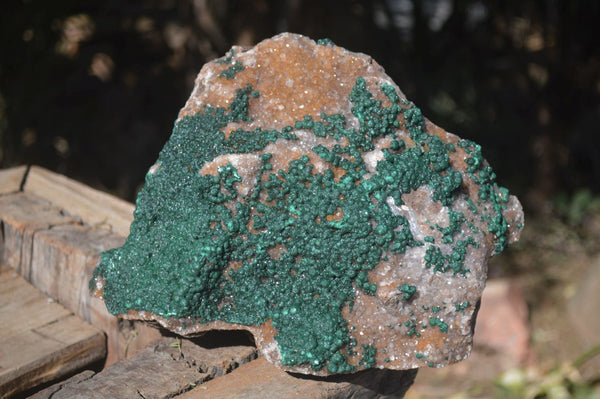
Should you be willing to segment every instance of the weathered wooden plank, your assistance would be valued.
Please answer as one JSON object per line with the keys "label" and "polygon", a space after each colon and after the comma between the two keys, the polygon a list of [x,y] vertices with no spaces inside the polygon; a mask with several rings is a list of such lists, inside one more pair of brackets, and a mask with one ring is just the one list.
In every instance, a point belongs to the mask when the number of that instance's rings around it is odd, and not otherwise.
{"label": "weathered wooden plank", "polygon": [[17,279],[18,277],[18,273],[11,267],[8,264],[0,263],[0,283],[3,283],[7,281],[11,281]]}
{"label": "weathered wooden plank", "polygon": [[1,170],[0,171],[0,194],[14,193],[19,191],[24,180],[27,170],[27,166],[19,166],[17,167]]}
{"label": "weathered wooden plank", "polygon": [[16,290],[20,283],[21,278],[15,270],[6,265],[2,265],[2,270],[0,270],[0,308],[14,301],[19,301],[23,302],[27,300],[27,298],[20,297],[14,299],[12,293]]}
{"label": "weathered wooden plank", "polygon": [[4,240],[0,249],[1,259],[12,266],[38,289],[60,303],[78,316],[106,332],[108,343],[107,365],[133,354],[160,338],[159,330],[138,322],[120,321],[108,312],[102,301],[91,297],[88,286],[94,268],[102,251],[122,245],[124,241],[124,237],[111,232],[106,226],[91,226],[82,224],[78,215],[73,215],[59,207],[31,193],[22,192],[13,194],[0,195],[0,219],[2,226]]}
{"label": "weathered wooden plank", "polygon": [[92,297],[89,288],[89,283],[101,252],[123,244],[124,238],[114,234],[101,227],[93,228],[86,226],[70,224],[58,226],[38,232],[35,236],[32,247],[32,263],[31,282],[42,291],[54,298],[77,315],[104,331],[107,335],[108,346],[107,365],[143,349],[149,344],[160,338],[160,331],[141,322],[120,321],[108,312],[102,300]]}
{"label": "weathered wooden plank", "polygon": [[389,370],[369,370],[345,376],[337,376],[324,378],[298,375],[287,373],[275,367],[264,358],[263,357],[241,366],[225,376],[211,380],[177,397],[177,399],[230,399],[234,398],[257,399],[293,398],[314,399],[333,399],[402,398],[416,376],[416,370],[397,371]]}
{"label": "weathered wooden plank", "polygon": [[97,329],[71,314],[64,317],[58,317],[50,322],[33,329],[27,329],[8,337],[4,337],[1,349],[2,357],[2,375],[0,381],[6,381],[9,385],[24,384],[30,385],[25,388],[33,387],[43,382],[49,381],[73,371],[78,370],[104,357],[105,352],[104,335]]}
{"label": "weathered wooden plank", "polygon": [[111,195],[92,188],[61,175],[36,166],[31,166],[22,190],[28,193],[34,194],[51,202],[57,206],[79,216],[87,224],[94,226],[105,225],[115,233],[125,237],[129,234],[129,227],[133,219],[134,205]]}
{"label": "weathered wooden plank", "polygon": [[68,214],[63,210],[42,199],[35,196],[23,193],[13,193],[15,194],[0,195],[0,217],[3,241],[0,245],[0,262],[8,264],[14,268],[24,277],[29,280],[31,269],[31,258],[33,237],[37,232],[57,225],[78,223],[81,221],[76,217]]}
{"label": "weathered wooden plank", "polygon": [[33,242],[31,259],[33,264],[30,282],[43,292],[52,297],[84,319],[91,320],[90,316],[91,296],[89,289],[89,282],[102,251],[121,246],[124,242],[124,238],[103,229],[92,229],[87,226],[70,224],[61,225],[37,232]]}
{"label": "weathered wooden plank", "polygon": [[71,314],[68,310],[43,295],[37,290],[29,284],[12,269],[4,266],[1,273],[2,277],[0,281],[0,326],[0,342],[11,336],[40,327]]}
{"label": "weathered wooden plank", "polygon": [[[42,296],[36,289],[23,289],[22,282],[10,292],[5,293],[15,300],[1,307],[2,316],[0,316],[0,321],[4,322],[0,331],[0,340],[4,340],[11,336],[20,334],[21,332],[35,329],[71,314],[72,313],[49,298]],[[19,277],[20,282],[24,281]]]}
{"label": "weathered wooden plank", "polygon": [[[0,310],[0,350],[0,396],[6,397],[78,370],[104,357],[106,352],[105,339],[101,331],[86,323],[58,304],[38,291],[10,268],[3,266],[0,270],[1,303]],[[3,289],[5,285],[10,285],[10,290]],[[7,296],[13,300],[5,300]]]}
{"label": "weathered wooden plank", "polygon": [[199,346],[188,340],[179,340],[172,338],[165,338],[156,345],[141,352],[134,357],[117,363],[103,370],[90,378],[79,379],[71,384],[62,384],[39,393],[31,399],[41,399],[107,398],[134,398],[157,399],[173,397],[217,376],[225,374],[236,367],[253,359],[256,355],[256,348],[245,346],[221,347],[209,349]]}
{"label": "weathered wooden plank", "polygon": [[64,388],[70,387],[71,388],[76,387],[78,384],[91,378],[96,374],[93,370],[86,370],[84,371],[44,389],[29,397],[29,399],[48,399],[53,397],[55,393],[59,391]]}

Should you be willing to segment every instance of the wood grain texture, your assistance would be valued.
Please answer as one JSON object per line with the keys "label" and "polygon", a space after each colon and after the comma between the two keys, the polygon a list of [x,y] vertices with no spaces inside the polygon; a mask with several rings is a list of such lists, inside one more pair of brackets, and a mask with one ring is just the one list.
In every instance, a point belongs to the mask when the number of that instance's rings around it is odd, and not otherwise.
{"label": "wood grain texture", "polygon": [[53,397],[55,393],[66,387],[75,388],[78,384],[87,380],[93,377],[96,373],[91,370],[86,370],[65,380],[59,382],[38,392],[30,397],[29,399],[49,399]]}
{"label": "wood grain texture", "polygon": [[32,283],[43,292],[54,298],[81,318],[100,328],[107,334],[108,346],[107,365],[122,359],[143,349],[149,344],[160,338],[160,331],[142,322],[133,322],[120,320],[108,312],[103,301],[92,296],[89,289],[89,283],[102,251],[122,245],[125,239],[100,227],[92,228],[88,226],[75,224],[64,224],[37,232],[32,243],[31,259],[32,263],[30,278]]}
{"label": "wood grain texture", "polygon": [[368,399],[403,398],[405,393],[416,377],[417,370],[384,370],[372,369],[353,374],[327,377],[319,377],[291,374],[277,368],[262,357],[243,365],[229,374],[207,382],[177,397],[179,399],[232,399],[236,398],[257,399],[299,398],[308,399]]}
{"label": "wood grain texture", "polygon": [[1,170],[0,171],[0,194],[14,193],[20,191],[21,186],[23,182],[28,169],[28,166],[19,166],[17,167]]}
{"label": "wood grain texture", "polygon": [[0,196],[0,219],[2,223],[2,242],[0,246],[0,262],[8,264],[15,268],[25,279],[30,280],[32,262],[31,258],[34,235],[40,231],[59,225],[80,223],[78,218],[68,214],[63,210],[43,199],[26,193],[19,192]]}
{"label": "wood grain texture", "polygon": [[92,226],[106,226],[113,232],[124,237],[129,234],[129,227],[133,219],[134,205],[104,192],[92,188],[61,175],[36,166],[31,166],[22,190],[28,193],[34,194],[51,202],[57,206],[79,216],[85,224]]}
{"label": "wood grain texture", "polygon": [[102,398],[127,398],[164,399],[173,397],[220,375],[224,375],[239,365],[254,359],[256,355],[255,348],[247,346],[218,347],[210,349],[199,346],[188,340],[177,340],[173,338],[164,338],[157,344],[143,351],[131,358],[117,363],[88,378],[78,379],[70,384],[59,384],[59,389],[53,388],[39,393],[31,399]]}
{"label": "wood grain texture", "polygon": [[86,366],[103,358],[106,353],[105,338],[100,330],[84,322],[69,311],[41,293],[28,283],[11,268],[3,265],[0,269],[0,323],[3,327],[0,331],[0,397],[6,397],[81,369]]}
{"label": "wood grain texture", "polygon": [[[160,332],[144,323],[119,320],[108,312],[102,300],[92,297],[88,288],[88,283],[102,251],[122,245],[125,239],[125,235],[115,232],[113,225],[127,226],[130,222],[127,209],[132,210],[134,206],[104,193],[100,193],[72,180],[33,166],[27,176],[23,191],[0,194],[0,226],[2,230],[0,245],[0,262],[8,264],[38,289],[60,303],[76,315],[103,330],[107,335],[108,354],[106,359],[107,365],[130,356],[160,338]],[[110,223],[93,224],[94,218],[79,215],[77,210],[88,209],[95,200],[102,214],[111,215]],[[66,209],[62,206],[73,206]]]}

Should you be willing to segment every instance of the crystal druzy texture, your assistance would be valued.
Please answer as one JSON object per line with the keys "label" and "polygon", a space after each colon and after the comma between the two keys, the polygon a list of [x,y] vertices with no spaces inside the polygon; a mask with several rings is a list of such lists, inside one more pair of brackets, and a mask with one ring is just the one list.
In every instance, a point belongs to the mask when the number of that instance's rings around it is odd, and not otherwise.
{"label": "crystal druzy texture", "polygon": [[438,367],[464,359],[471,349],[474,318],[485,282],[488,259],[518,238],[524,217],[518,200],[495,182],[496,176],[482,156],[480,145],[449,133],[427,121],[371,57],[347,51],[326,40],[317,42],[299,35],[281,34],[250,49],[233,47],[227,55],[202,67],[192,94],[176,121],[173,133],[150,170],[138,198],[130,235],[123,247],[104,252],[90,285],[113,313],[129,319],[153,320],[181,335],[189,336],[213,329],[243,329],[252,332],[259,350],[273,363],[288,371],[319,375],[346,373],[369,368],[407,369],[424,366]]}

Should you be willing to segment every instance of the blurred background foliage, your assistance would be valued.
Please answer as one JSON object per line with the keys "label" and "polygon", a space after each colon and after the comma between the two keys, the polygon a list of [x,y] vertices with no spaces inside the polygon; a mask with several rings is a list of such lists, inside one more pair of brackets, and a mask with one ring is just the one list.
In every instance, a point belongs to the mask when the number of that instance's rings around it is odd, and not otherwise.
{"label": "blurred background foliage", "polygon": [[522,197],[529,213],[560,211],[573,220],[587,207],[567,203],[582,190],[591,197],[586,203],[592,204],[600,191],[600,2],[593,0],[373,0],[157,0],[143,1],[7,0],[0,15],[0,168],[23,164],[38,164],[133,201],[146,171],[169,136],[175,117],[192,90],[194,77],[204,63],[225,53],[233,44],[250,45],[284,30],[321,38],[330,38],[338,45],[371,55],[432,121],[449,130],[480,143],[503,184]]}

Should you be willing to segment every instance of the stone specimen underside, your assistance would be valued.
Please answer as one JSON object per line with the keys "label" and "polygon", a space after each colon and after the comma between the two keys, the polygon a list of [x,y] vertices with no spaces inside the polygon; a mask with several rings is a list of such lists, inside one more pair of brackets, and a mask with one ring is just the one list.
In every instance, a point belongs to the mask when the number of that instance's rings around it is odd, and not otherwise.
{"label": "stone specimen underside", "polygon": [[470,351],[476,307],[484,288],[488,259],[517,239],[523,223],[522,209],[517,199],[495,183],[495,175],[476,144],[449,133],[427,121],[371,57],[347,51],[326,40],[317,42],[299,35],[281,34],[248,50],[234,46],[226,56],[202,67],[192,94],[176,121],[173,134],[148,172],[144,188],[140,191],[130,235],[123,247],[105,252],[90,284],[112,313],[131,319],[153,320],[183,336],[193,336],[212,329],[245,329],[254,335],[259,350],[274,364],[289,371],[318,375],[345,373],[371,368],[407,369],[424,366],[438,367],[464,359]]}

